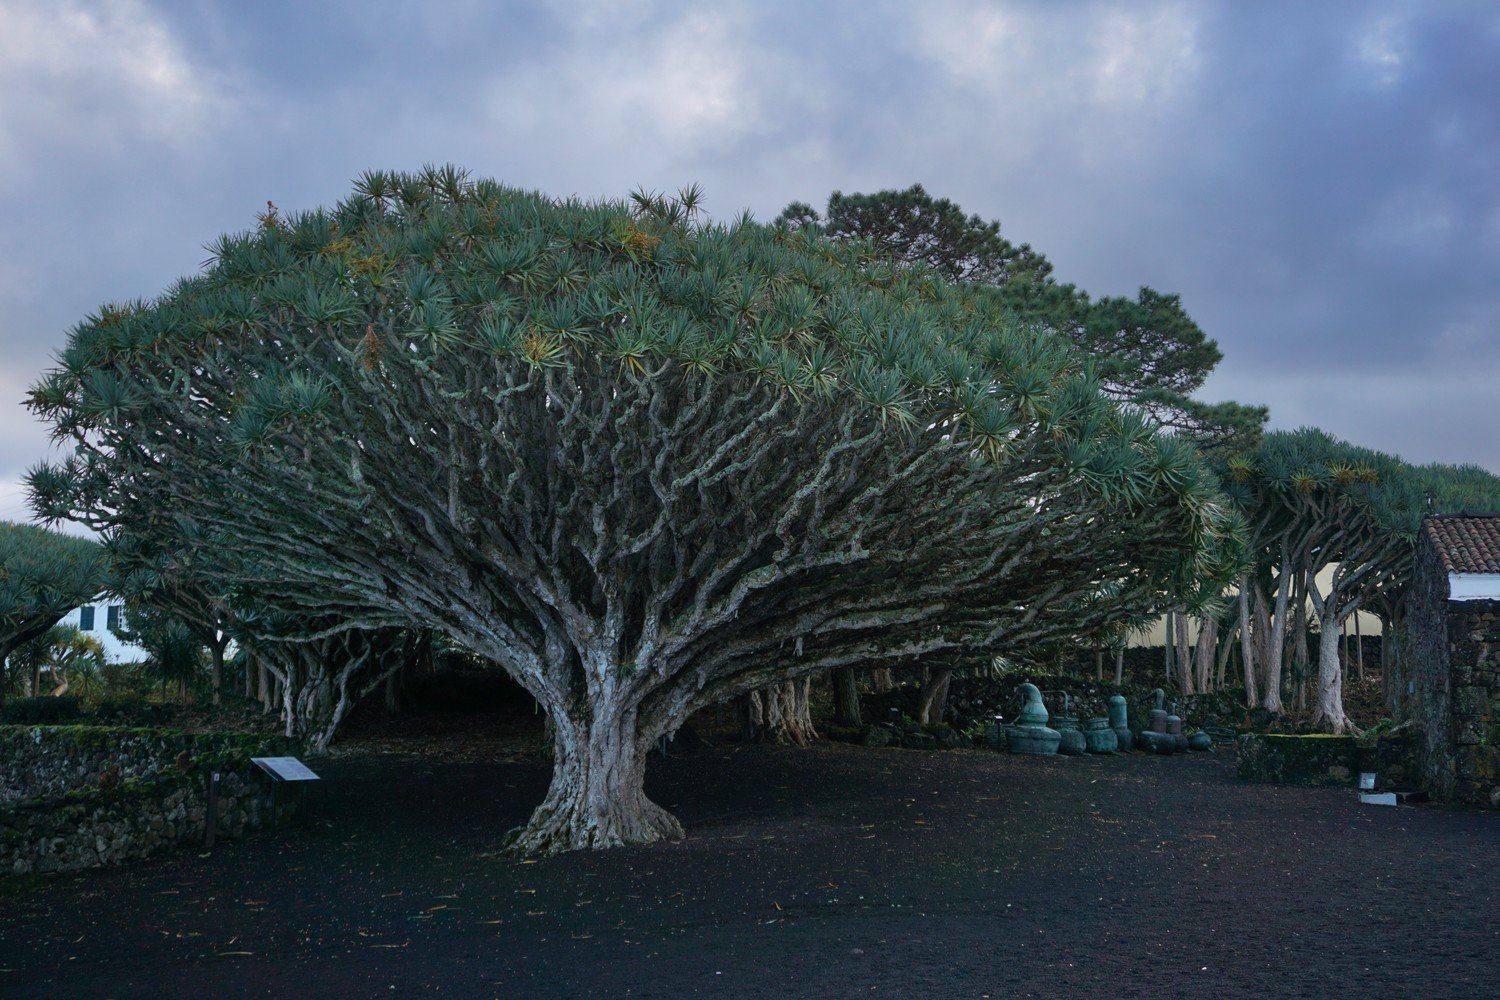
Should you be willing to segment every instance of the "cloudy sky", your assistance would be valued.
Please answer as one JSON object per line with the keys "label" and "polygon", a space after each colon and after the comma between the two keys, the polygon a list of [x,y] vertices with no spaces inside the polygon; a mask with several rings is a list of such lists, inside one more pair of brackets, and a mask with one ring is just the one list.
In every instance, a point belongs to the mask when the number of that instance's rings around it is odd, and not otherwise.
{"label": "cloudy sky", "polygon": [[291,210],[334,202],[362,170],[447,162],[554,195],[610,196],[701,181],[716,215],[747,208],[768,219],[793,198],[821,205],[831,190],[868,191],[920,182],[1048,254],[1061,277],[1097,294],[1133,294],[1141,284],[1176,293],[1227,355],[1203,395],[1270,404],[1276,427],[1308,425],[1418,461],[1474,462],[1500,471],[1500,6],[1492,2],[980,2],[697,2],[280,2],[0,0],[0,518],[26,516],[17,480],[48,446],[19,401],[74,323],[102,302],[153,295],[200,264],[213,235],[247,227],[268,199]]}

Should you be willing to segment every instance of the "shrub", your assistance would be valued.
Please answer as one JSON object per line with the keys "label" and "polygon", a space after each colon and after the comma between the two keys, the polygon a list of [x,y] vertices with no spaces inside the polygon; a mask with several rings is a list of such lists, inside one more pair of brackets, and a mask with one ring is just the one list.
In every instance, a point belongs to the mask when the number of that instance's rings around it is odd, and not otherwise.
{"label": "shrub", "polygon": [[80,700],[77,696],[63,695],[59,696],[44,696],[16,699],[0,707],[0,723],[28,725],[61,723],[79,718],[81,714]]}
{"label": "shrub", "polygon": [[146,726],[153,726],[167,721],[171,714],[171,709],[164,705],[150,702],[138,697],[102,699],[90,714],[97,724]]}

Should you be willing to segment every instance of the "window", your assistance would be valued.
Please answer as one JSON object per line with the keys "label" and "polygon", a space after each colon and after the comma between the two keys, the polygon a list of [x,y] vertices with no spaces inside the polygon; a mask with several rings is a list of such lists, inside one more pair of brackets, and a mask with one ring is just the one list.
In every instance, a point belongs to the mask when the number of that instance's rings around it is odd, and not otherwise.
{"label": "window", "polygon": [[117,605],[111,605],[107,607],[106,616],[106,627],[112,632],[118,632],[120,629],[120,618],[121,608]]}
{"label": "window", "polygon": [[79,629],[82,631],[92,631],[94,627],[95,611],[93,605],[85,605],[80,608]]}

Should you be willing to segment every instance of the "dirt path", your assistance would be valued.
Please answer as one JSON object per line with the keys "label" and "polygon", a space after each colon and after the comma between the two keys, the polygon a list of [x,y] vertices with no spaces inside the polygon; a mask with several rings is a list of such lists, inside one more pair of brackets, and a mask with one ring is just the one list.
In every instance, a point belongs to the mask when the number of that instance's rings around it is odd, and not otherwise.
{"label": "dirt path", "polygon": [[653,764],[649,791],[687,824],[685,843],[520,863],[489,855],[505,829],[523,820],[546,786],[545,765],[443,761],[404,755],[358,755],[324,762],[312,824],[293,831],[56,881],[40,889],[0,896],[0,996],[380,996],[440,993],[458,996],[1024,996],[1195,997],[1411,995],[1487,996],[1500,975],[1500,815],[1431,807],[1363,808],[1342,792],[1237,785],[1225,757],[1034,760],[975,752],[923,753],[828,745],[805,751],[749,746],[712,749]]}

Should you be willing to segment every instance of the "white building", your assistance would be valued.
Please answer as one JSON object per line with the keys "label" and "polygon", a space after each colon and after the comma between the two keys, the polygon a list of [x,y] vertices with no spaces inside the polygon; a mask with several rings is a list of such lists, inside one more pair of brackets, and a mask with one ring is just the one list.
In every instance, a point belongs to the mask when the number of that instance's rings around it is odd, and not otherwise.
{"label": "white building", "polygon": [[108,599],[102,596],[96,598],[93,602],[72,610],[60,620],[59,625],[71,626],[101,643],[107,662],[126,663],[136,663],[148,659],[148,654],[143,648],[125,641],[117,634],[125,628],[125,610],[122,602],[117,599]]}

